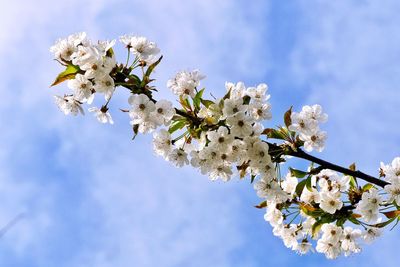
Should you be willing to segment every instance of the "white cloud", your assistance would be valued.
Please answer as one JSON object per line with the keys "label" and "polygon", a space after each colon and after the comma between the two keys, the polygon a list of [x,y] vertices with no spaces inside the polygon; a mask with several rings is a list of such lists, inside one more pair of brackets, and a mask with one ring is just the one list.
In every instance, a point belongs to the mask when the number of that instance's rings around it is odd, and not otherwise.
{"label": "white cloud", "polygon": [[[201,264],[206,265],[230,266],[232,262],[230,255],[241,246],[246,238],[243,231],[238,228],[240,216],[240,198],[237,194],[238,181],[228,184],[211,183],[191,169],[177,170],[152,155],[149,138],[139,137],[133,144],[130,140],[130,128],[124,115],[117,115],[115,127],[98,124],[90,115],[84,118],[63,117],[52,102],[51,93],[63,91],[61,87],[48,89],[48,85],[60,69],[51,59],[48,50],[54,39],[84,29],[94,38],[111,38],[127,32],[139,32],[149,36],[160,44],[166,58],[157,73],[161,85],[180,68],[200,67],[210,78],[208,83],[222,91],[225,79],[233,78],[258,79],[264,74],[258,70],[266,63],[252,54],[264,55],[261,32],[265,31],[262,22],[267,6],[260,0],[244,7],[229,1],[172,1],[167,2],[153,1],[132,2],[67,1],[55,4],[45,1],[23,3],[16,1],[6,7],[4,21],[8,27],[1,28],[1,35],[11,37],[0,45],[0,56],[9,58],[6,64],[0,62],[0,70],[8,75],[0,85],[4,104],[0,108],[0,112],[10,115],[1,124],[5,126],[0,133],[0,144],[5,156],[4,169],[20,179],[4,181],[5,199],[13,199],[15,204],[6,203],[0,211],[0,218],[12,218],[12,211],[34,206],[35,220],[27,220],[14,230],[25,239],[14,243],[12,235],[8,236],[7,247],[18,252],[21,257],[44,266],[54,266],[54,259],[48,257],[51,250],[63,256],[62,249],[71,247],[65,241],[82,242],[74,246],[64,266],[131,266],[132,262],[140,266],[168,266]],[[114,101],[115,110],[127,101],[120,97]],[[165,91],[161,95],[171,95]],[[11,256],[6,261],[14,261]],[[32,250],[33,245],[40,249]]]}
{"label": "white cloud", "polygon": [[319,1],[314,1],[313,9],[309,9],[309,2],[303,2],[302,15],[299,24],[303,26],[298,43],[292,57],[292,64],[296,80],[302,80],[306,86],[310,86],[312,93],[307,102],[311,103],[318,102],[324,105],[330,116],[330,120],[327,126],[330,134],[327,152],[331,150],[331,155],[342,162],[349,163],[353,160],[358,160],[361,165],[369,171],[376,171],[380,160],[388,161],[399,153],[397,149],[400,132],[400,127],[395,126],[400,117],[398,110],[400,92],[397,87],[399,83],[400,33],[396,28],[400,21],[397,15],[398,1],[386,1],[382,4],[375,1],[337,1],[328,3]]}

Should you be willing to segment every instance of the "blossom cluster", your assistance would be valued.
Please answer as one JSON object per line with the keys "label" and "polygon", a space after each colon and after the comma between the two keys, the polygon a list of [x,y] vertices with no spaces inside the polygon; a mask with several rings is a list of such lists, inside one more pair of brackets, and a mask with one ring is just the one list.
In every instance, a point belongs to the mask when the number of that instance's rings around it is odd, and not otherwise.
{"label": "blossom cluster", "polygon": [[[207,130],[202,131],[198,139],[190,143],[184,142],[174,142],[166,131],[162,130],[154,135],[154,146],[155,152],[170,161],[177,166],[182,166],[189,163],[194,167],[199,169],[202,174],[207,174],[212,180],[221,179],[228,182],[234,172],[233,167],[240,169],[242,177],[246,172],[252,175],[259,175],[267,180],[274,176],[275,170],[268,152],[269,148],[267,143],[263,142],[260,138],[263,128],[260,120],[271,118],[269,97],[266,93],[267,87],[264,83],[254,87],[246,88],[244,84],[240,82],[236,84],[226,83],[227,94],[224,98],[217,100],[212,104],[199,108],[198,117],[206,122],[204,128],[211,125]],[[196,70],[191,72],[181,71],[167,84],[174,93],[181,92],[180,99],[190,96],[195,97],[192,93],[197,91],[201,74]],[[183,137],[189,138],[189,132],[184,132]]]}
{"label": "blossom cluster", "polygon": [[[266,200],[267,209],[264,218],[273,228],[273,233],[281,238],[286,246],[300,254],[304,254],[312,250],[312,239],[318,239],[315,250],[325,254],[327,258],[332,259],[337,257],[343,253],[346,256],[360,252],[362,242],[369,243],[382,234],[379,227],[371,227],[365,223],[363,230],[344,225],[345,220],[339,219],[333,224],[335,214],[339,215],[344,206],[343,195],[349,192],[351,186],[349,176],[339,176],[336,172],[329,170],[323,170],[317,174],[310,176],[310,186],[305,186],[301,191],[297,190],[299,184],[297,178],[288,173],[278,186],[268,186],[260,180],[255,186],[258,195]],[[372,216],[369,212],[370,207],[363,202],[373,203],[377,209],[373,212],[378,216],[378,209],[382,203],[374,187],[362,193],[362,199],[358,204],[356,211],[361,214],[354,213],[350,214],[366,221]],[[299,206],[298,211],[287,203],[292,200]],[[362,223],[351,216],[352,221],[358,224]],[[294,220],[300,215],[301,220]],[[376,217],[374,222],[381,221]]]}
{"label": "blossom cluster", "polygon": [[391,164],[387,165],[381,163],[381,173],[390,184],[386,185],[384,189],[390,196],[390,200],[388,201],[395,201],[399,206],[400,204],[400,157],[398,157],[393,160]]}
{"label": "blossom cluster", "polygon": [[288,129],[300,133],[299,137],[304,143],[304,149],[309,152],[313,150],[320,152],[324,149],[324,144],[327,137],[327,132],[319,130],[319,123],[325,123],[328,118],[327,114],[323,113],[322,108],[320,105],[317,104],[312,106],[303,106],[302,110],[298,113],[294,112],[291,115],[291,119],[292,123]]}
{"label": "blossom cluster", "polygon": [[[139,133],[153,133],[153,151],[177,167],[191,165],[212,180],[230,181],[235,175],[241,179],[249,178],[257,194],[263,201],[255,207],[265,210],[264,218],[273,228],[273,234],[281,238],[285,246],[303,255],[312,250],[325,254],[328,259],[360,252],[362,243],[369,243],[381,234],[383,228],[393,223],[397,224],[400,220],[400,158],[396,158],[388,165],[381,163],[380,176],[383,180],[368,176],[366,180],[373,183],[358,184],[361,172],[356,172],[355,164],[347,168],[336,168],[334,164],[324,164],[322,160],[316,161],[302,150],[322,152],[327,135],[318,125],[326,122],[328,117],[319,105],[303,106],[299,113],[289,109],[284,115],[284,125],[273,128],[266,127],[266,122],[272,118],[270,99],[267,85],[263,83],[247,88],[243,82],[225,84],[225,96],[209,99],[204,97],[205,88],[201,88],[201,81],[206,77],[198,70],[181,70],[165,84],[178,99],[179,107],[167,100],[156,100],[153,94],[158,91],[152,84],[152,72],[163,58],[158,56],[160,51],[156,44],[141,36],[125,35],[118,38],[129,52],[125,63],[118,63],[113,48],[115,40],[94,43],[88,39],[85,33],[78,33],[57,41],[50,49],[56,60],[66,68],[56,79],[53,85],[66,81],[73,93],[55,97],[58,107],[66,114],[84,114],[83,104],[92,105],[96,93],[103,94],[106,102],[100,107],[93,106],[89,108],[101,123],[114,124],[108,107],[117,87],[126,88],[130,94],[128,100],[129,108],[119,109],[127,113],[135,136]],[[289,167],[287,163],[292,156],[312,161],[310,167],[303,171]],[[281,169],[288,170],[287,176],[281,177]]]}

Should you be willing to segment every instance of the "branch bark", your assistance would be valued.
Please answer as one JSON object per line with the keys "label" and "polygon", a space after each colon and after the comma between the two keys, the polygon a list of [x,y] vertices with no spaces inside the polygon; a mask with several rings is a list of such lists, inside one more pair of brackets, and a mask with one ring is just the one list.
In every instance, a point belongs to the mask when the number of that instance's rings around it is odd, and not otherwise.
{"label": "branch bark", "polygon": [[[349,169],[329,162],[311,155],[307,153],[300,149],[296,151],[290,149],[286,154],[295,157],[300,158],[319,164],[322,168],[337,171],[341,173],[355,177],[376,185],[382,187],[382,188],[389,184],[389,183],[381,179],[372,176],[358,170],[354,171]],[[267,142],[270,147],[275,150],[281,147],[273,143]]]}

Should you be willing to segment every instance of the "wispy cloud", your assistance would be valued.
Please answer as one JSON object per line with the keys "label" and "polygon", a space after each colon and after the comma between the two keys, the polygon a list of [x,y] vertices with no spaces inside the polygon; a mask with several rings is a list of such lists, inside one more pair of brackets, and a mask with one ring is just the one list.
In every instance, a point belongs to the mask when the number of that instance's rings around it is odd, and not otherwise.
{"label": "wispy cloud", "polygon": [[[51,6],[47,0],[25,5],[22,17],[18,16],[20,2],[7,6],[7,29],[2,30],[2,36],[12,36],[0,48],[11,47],[7,52],[2,48],[0,55],[10,58],[7,64],[1,63],[0,68],[7,76],[0,85],[6,103],[0,109],[3,114],[9,114],[1,123],[8,126],[0,133],[1,145],[4,156],[4,169],[9,172],[2,177],[4,194],[1,199],[13,199],[15,206],[6,203],[0,211],[0,216],[5,222],[15,216],[12,211],[28,210],[34,217],[28,218],[5,237],[4,256],[7,250],[18,251],[2,259],[4,265],[18,262],[27,266],[53,266],[57,264],[67,266],[127,266],[133,263],[139,266],[190,266],[207,265],[230,266],[234,265],[231,255],[242,246],[246,236],[238,227],[240,220],[240,202],[237,196],[237,184],[225,185],[210,182],[190,169],[177,170],[152,154],[149,137],[140,137],[133,143],[129,141],[129,126],[124,115],[117,115],[117,125],[113,127],[98,124],[94,118],[67,118],[58,112],[51,99],[51,94],[61,88],[45,89],[57,72],[57,64],[51,62],[48,47],[57,38],[79,30],[87,30],[93,38],[111,38],[127,32],[145,34],[158,42],[166,59],[157,72],[158,84],[164,88],[165,81],[178,69],[200,67],[210,78],[207,83],[221,93],[224,80],[238,77],[239,73],[249,79],[260,78],[264,73],[254,71],[265,63],[251,54],[253,50],[262,51],[263,44],[260,32],[266,30],[261,25],[266,7],[261,0],[245,7],[228,1],[213,2],[209,1],[171,1],[164,3],[157,1],[119,1],[112,3],[93,1],[71,1]],[[126,102],[120,98],[115,100],[115,110]],[[161,95],[168,98],[169,93],[165,90]]]}

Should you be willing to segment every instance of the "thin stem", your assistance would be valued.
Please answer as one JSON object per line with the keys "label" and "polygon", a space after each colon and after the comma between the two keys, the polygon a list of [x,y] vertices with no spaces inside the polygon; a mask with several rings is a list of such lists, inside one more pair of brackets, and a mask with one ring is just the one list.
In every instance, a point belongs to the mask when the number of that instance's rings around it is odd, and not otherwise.
{"label": "thin stem", "polygon": [[130,48],[128,48],[128,52],[127,59],[125,66],[127,67],[129,63],[130,57]]}

